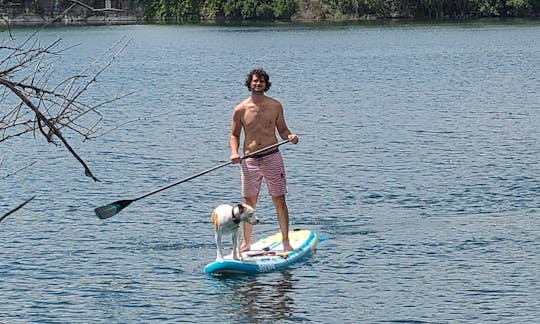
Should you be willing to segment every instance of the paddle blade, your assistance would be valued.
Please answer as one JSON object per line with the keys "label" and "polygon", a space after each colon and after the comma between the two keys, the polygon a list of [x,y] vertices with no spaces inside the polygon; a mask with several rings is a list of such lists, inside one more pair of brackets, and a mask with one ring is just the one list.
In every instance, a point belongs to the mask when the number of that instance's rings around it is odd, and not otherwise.
{"label": "paddle blade", "polygon": [[94,210],[97,217],[101,219],[106,219],[111,217],[115,215],[121,211],[123,209],[133,202],[133,200],[121,200],[110,204],[99,207]]}

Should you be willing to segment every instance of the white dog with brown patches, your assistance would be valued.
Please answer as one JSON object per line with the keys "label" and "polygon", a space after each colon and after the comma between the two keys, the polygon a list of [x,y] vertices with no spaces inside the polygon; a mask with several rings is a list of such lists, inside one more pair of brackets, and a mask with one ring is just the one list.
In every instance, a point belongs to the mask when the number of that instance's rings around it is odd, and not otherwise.
{"label": "white dog with brown patches", "polygon": [[240,204],[233,206],[227,204],[223,204],[214,209],[211,215],[211,219],[215,229],[215,236],[217,251],[217,255],[216,260],[223,259],[223,252],[221,240],[223,234],[232,234],[232,244],[233,248],[232,253],[234,260],[242,260],[243,258],[240,251],[240,246],[239,242],[240,238],[240,223],[245,222],[254,225],[259,223],[259,219],[254,214],[255,210],[251,206],[244,204]]}

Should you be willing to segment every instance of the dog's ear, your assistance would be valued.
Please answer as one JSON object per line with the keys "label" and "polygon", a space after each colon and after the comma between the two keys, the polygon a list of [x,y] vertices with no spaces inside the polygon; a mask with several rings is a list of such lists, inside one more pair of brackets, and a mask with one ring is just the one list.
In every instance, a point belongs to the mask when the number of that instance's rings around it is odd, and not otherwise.
{"label": "dog's ear", "polygon": [[240,214],[241,213],[243,212],[245,207],[244,206],[243,204],[238,204],[237,206],[239,210]]}

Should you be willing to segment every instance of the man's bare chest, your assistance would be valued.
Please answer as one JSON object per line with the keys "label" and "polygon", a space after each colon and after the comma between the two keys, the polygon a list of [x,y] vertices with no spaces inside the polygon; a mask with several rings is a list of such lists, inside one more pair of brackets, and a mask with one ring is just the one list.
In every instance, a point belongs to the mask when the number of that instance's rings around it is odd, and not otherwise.
{"label": "man's bare chest", "polygon": [[276,113],[270,108],[266,107],[262,107],[254,105],[249,105],[246,109],[244,115],[244,125],[260,124],[264,124],[273,123],[276,118]]}

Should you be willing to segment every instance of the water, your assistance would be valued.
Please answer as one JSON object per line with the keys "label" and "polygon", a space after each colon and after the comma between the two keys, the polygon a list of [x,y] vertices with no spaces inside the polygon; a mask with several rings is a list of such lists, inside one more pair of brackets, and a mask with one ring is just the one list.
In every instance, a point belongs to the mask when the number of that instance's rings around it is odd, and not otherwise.
{"label": "water", "polygon": [[[66,53],[57,67],[62,74],[74,71],[125,36],[132,42],[89,94],[95,97],[134,90],[134,94],[105,108],[104,127],[123,125],[111,133],[83,143],[73,135],[72,143],[102,182],[93,183],[68,154],[38,138],[2,143],[0,177],[32,161],[34,166],[1,181],[0,213],[37,194],[36,199],[0,224],[0,316],[3,322],[318,322],[486,322],[531,323],[540,316],[540,258],[540,127],[540,26],[536,23],[498,23],[441,24],[298,26],[284,24],[263,26],[126,26],[47,29],[39,35],[44,42],[61,38],[66,46],[81,44]],[[106,222],[93,216],[93,208],[121,199],[128,199],[225,162],[228,157],[228,137],[231,108],[248,94],[242,83],[249,68],[260,65],[269,71],[273,85],[268,94],[283,101],[288,126],[300,136],[301,144],[282,147],[289,179],[289,206],[293,228],[310,228],[326,239],[311,259],[286,271],[244,277],[216,278],[202,274],[203,266],[216,256],[209,213],[218,203],[239,201],[239,170],[231,165],[137,202]],[[272,204],[264,191],[257,208],[263,223],[255,229],[256,238],[276,231],[277,226]],[[15,35],[23,38],[27,30],[15,30]]]}

